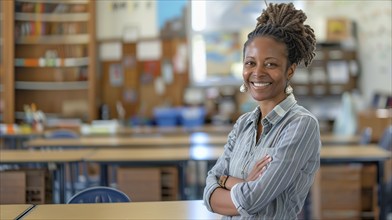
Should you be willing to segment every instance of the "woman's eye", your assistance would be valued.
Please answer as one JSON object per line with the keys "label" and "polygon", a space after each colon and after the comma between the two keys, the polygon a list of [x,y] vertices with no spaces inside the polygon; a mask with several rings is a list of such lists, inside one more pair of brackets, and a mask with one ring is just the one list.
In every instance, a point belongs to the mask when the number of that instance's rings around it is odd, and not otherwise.
{"label": "woman's eye", "polygon": [[272,68],[278,66],[274,63],[267,63],[264,65],[268,68]]}
{"label": "woman's eye", "polygon": [[253,65],[253,62],[251,61],[246,61],[244,64],[248,66],[251,65]]}

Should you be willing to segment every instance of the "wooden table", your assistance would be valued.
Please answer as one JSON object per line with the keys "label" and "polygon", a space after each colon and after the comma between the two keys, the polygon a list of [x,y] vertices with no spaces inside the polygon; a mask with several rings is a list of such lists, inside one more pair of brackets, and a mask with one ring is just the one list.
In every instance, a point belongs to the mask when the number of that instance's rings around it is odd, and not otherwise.
{"label": "wooden table", "polygon": [[[65,150],[67,151],[59,150],[44,151],[22,150],[0,150],[0,164],[26,164],[33,163],[48,164],[52,163],[56,164],[57,169],[55,170],[59,179],[59,192],[60,202],[65,202],[65,167],[68,165],[72,166],[73,163],[81,162],[89,155],[95,150],[80,149],[78,150]],[[73,182],[72,178],[70,182]]]}
{"label": "wooden table", "polygon": [[[172,136],[104,136],[81,137],[76,139],[50,139],[38,138],[25,142],[24,146],[30,148],[56,147],[67,148],[121,148],[121,147],[125,148],[132,147],[130,148],[153,147],[186,147],[199,145],[218,146],[224,146],[227,141],[227,135],[213,135],[206,133],[200,133],[196,133]],[[326,135],[321,137],[322,145],[357,145],[359,142],[359,136],[346,136]]]}
{"label": "wooden table", "polygon": [[320,137],[321,141],[323,145],[358,145],[360,142],[360,136],[358,135],[344,135],[326,134],[322,134]]}
{"label": "wooden table", "polygon": [[194,220],[199,219],[207,220],[210,219],[221,219],[221,216],[217,214],[209,212],[201,200],[194,200],[192,201],[182,201],[148,202],[113,203],[80,204],[67,204],[45,205],[38,205],[23,218],[25,220],[43,220],[47,219],[50,220],[61,220],[66,219],[71,220],[90,219],[99,220],[106,219],[110,220],[117,219],[168,219],[172,220],[179,219],[183,220],[188,219]]}
{"label": "wooden table", "polygon": [[183,146],[188,147],[191,145],[198,145],[221,146],[225,144],[227,140],[227,136],[219,135],[209,135],[198,133],[192,135],[172,136],[158,136],[122,137],[117,136],[97,137],[83,137],[75,139],[44,139],[42,138],[31,140],[25,143],[25,147],[31,148],[54,147],[58,147],[67,148],[71,147],[86,148],[99,148],[128,147],[166,147]]}
{"label": "wooden table", "polygon": [[92,154],[85,158],[86,162],[98,163],[100,166],[100,185],[109,186],[108,166],[113,165],[138,166],[149,165],[160,166],[169,164],[177,167],[179,171],[179,185],[181,198],[186,200],[184,191],[185,187],[185,180],[186,176],[184,168],[185,168],[186,164],[190,157],[190,147],[171,147],[169,148],[131,148],[123,149],[125,148],[109,149],[104,148],[102,149],[98,149]]}
{"label": "wooden table", "polygon": [[193,127],[175,126],[164,127],[154,126],[146,126],[126,127],[122,127],[118,128],[115,134],[120,136],[127,135],[150,135],[148,136],[155,135],[179,135],[184,134],[184,135],[197,132],[201,132],[210,134],[219,135],[228,135],[234,125],[204,125],[202,126]]}
{"label": "wooden table", "polygon": [[17,219],[21,217],[25,214],[29,212],[34,206],[35,205],[27,204],[14,204],[10,205],[0,205],[0,219],[3,220],[12,220]]}

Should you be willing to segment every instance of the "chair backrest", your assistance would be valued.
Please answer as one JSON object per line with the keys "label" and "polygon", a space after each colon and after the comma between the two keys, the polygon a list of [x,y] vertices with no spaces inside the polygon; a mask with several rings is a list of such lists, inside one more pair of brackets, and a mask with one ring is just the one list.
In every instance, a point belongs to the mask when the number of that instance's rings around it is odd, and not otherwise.
{"label": "chair backrest", "polygon": [[391,151],[392,151],[392,125],[390,125],[384,130],[383,134],[380,139],[379,142],[379,146],[386,150]]}
{"label": "chair backrest", "polygon": [[75,132],[71,130],[64,129],[60,129],[58,130],[54,130],[47,133],[45,133],[45,138],[51,139],[62,138],[79,138],[79,135]]}
{"label": "chair backrest", "polygon": [[370,144],[372,137],[372,128],[370,127],[366,127],[366,129],[365,127],[360,135],[360,140],[359,144],[362,145]]}
{"label": "chair backrest", "polygon": [[119,190],[115,188],[102,186],[94,186],[96,187],[91,187],[81,191],[77,193],[69,199],[67,203],[69,204],[78,203],[106,203],[127,202],[131,202],[131,200],[126,194]]}

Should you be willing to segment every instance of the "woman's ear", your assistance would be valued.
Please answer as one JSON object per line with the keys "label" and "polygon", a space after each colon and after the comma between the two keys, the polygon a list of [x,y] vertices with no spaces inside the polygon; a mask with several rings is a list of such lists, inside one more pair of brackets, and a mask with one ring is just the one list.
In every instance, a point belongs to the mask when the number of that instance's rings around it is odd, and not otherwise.
{"label": "woman's ear", "polygon": [[293,76],[297,66],[297,64],[293,63],[295,64],[293,64],[288,68],[287,73],[288,80],[290,80]]}

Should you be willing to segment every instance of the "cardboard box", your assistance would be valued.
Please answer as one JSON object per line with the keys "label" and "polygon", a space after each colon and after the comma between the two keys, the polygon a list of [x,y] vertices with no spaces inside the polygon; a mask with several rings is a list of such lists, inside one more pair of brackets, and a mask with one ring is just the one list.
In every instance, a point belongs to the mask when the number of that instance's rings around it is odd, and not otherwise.
{"label": "cardboard box", "polygon": [[26,202],[26,175],[24,171],[1,171],[0,174],[0,204],[25,204]]}
{"label": "cardboard box", "polygon": [[378,142],[382,136],[382,135],[387,127],[392,124],[392,109],[368,109],[370,110],[363,111],[358,113],[358,131],[362,131],[367,127],[368,127],[372,128],[372,139],[371,137],[372,142]]}
{"label": "cardboard box", "polygon": [[178,200],[179,196],[178,175],[178,171],[177,167],[172,167],[141,167],[140,168],[120,167],[117,170],[117,185],[119,189],[125,193],[130,197],[132,201],[171,201]]}
{"label": "cardboard box", "polygon": [[119,189],[125,193],[130,197],[131,201],[138,201],[136,202],[145,201],[160,201],[162,193],[161,192],[161,173],[160,168],[125,168],[121,167],[117,169],[117,185]]}
{"label": "cardboard box", "polygon": [[355,219],[360,219],[362,206],[361,201],[361,166],[357,165],[322,165],[316,176],[312,191],[312,219]]}

